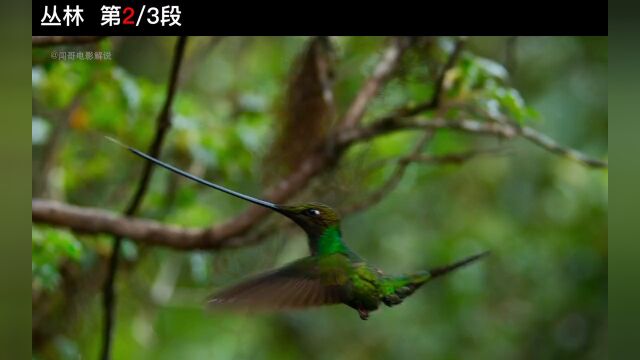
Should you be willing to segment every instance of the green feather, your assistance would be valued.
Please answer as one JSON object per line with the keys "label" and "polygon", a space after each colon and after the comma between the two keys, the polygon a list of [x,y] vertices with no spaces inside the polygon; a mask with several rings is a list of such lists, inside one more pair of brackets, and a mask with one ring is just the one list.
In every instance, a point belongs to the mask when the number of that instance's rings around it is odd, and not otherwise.
{"label": "green feather", "polygon": [[339,226],[335,225],[327,228],[322,234],[317,241],[317,255],[324,255],[336,253],[346,253],[348,249],[342,240],[340,231]]}

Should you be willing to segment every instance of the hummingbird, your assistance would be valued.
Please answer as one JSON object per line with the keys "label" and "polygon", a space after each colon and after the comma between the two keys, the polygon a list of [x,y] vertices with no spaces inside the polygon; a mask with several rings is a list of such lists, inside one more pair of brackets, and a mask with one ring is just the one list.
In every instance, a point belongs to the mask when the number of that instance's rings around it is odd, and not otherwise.
{"label": "hummingbird", "polygon": [[117,141],[109,138],[138,156],[164,168],[196,182],[282,214],[290,219],[306,232],[310,255],[277,269],[254,276],[210,296],[207,301],[208,308],[225,308],[259,310],[279,310],[296,309],[335,304],[344,304],[356,310],[361,320],[368,320],[370,312],[377,310],[382,303],[389,307],[397,305],[423,285],[435,279],[472,263],[487,255],[488,251],[473,255],[451,264],[423,271],[402,275],[388,275],[366,261],[349,248],[343,240],[340,225],[340,217],[335,210],[324,204],[313,202],[296,205],[280,205],[246,195],[200,178]]}

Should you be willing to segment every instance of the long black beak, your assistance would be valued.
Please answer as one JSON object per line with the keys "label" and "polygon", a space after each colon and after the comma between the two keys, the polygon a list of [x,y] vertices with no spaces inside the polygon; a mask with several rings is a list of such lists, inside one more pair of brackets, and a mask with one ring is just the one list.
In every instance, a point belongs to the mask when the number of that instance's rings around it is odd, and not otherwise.
{"label": "long black beak", "polygon": [[283,212],[281,208],[275,204],[240,193],[210,182],[161,161],[136,149],[126,145],[112,138],[108,137],[106,138],[117,144],[126,148],[133,153],[153,163],[180,175],[201,184],[215,189],[253,203],[279,212]]}

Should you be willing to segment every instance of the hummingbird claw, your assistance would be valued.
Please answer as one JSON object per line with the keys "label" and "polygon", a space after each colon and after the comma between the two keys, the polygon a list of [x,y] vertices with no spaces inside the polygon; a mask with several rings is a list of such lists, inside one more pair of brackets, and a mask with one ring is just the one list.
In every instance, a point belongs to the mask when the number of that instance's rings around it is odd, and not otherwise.
{"label": "hummingbird claw", "polygon": [[383,297],[382,300],[384,304],[390,307],[398,304],[402,303],[402,298],[396,294],[392,294]]}
{"label": "hummingbird claw", "polygon": [[358,309],[358,311],[359,315],[362,320],[368,320],[369,314],[369,312],[367,310],[363,309]]}

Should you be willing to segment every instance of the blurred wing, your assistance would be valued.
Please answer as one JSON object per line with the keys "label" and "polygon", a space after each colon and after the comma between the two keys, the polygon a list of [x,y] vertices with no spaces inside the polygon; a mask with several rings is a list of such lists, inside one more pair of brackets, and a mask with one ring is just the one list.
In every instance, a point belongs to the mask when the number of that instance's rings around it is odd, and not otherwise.
{"label": "blurred wing", "polygon": [[300,308],[341,303],[342,286],[331,276],[321,273],[315,257],[307,257],[279,269],[251,278],[211,296],[207,302],[209,307],[229,307],[266,310]]}

